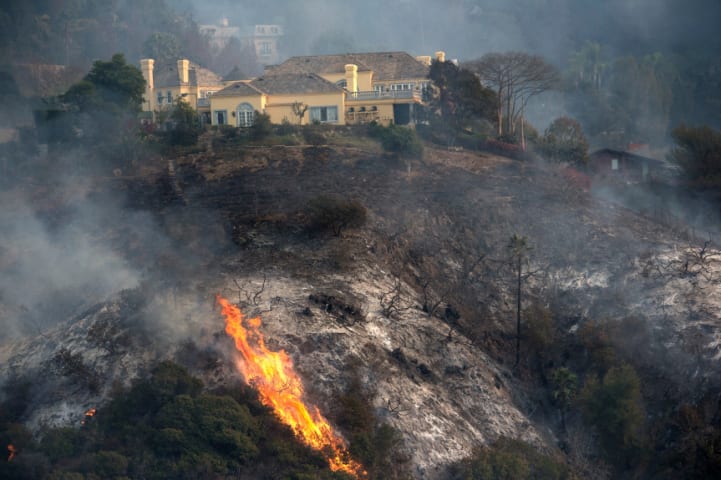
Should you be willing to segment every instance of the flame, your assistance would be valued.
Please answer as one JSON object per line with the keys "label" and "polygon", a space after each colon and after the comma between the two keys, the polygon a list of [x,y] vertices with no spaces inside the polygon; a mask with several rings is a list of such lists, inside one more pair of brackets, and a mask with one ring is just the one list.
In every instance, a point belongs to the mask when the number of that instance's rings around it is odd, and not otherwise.
{"label": "flame", "polygon": [[89,419],[96,415],[97,409],[95,408],[90,408],[89,410],[85,412],[85,420],[84,418],[81,422],[80,421],[81,425],[85,425]]}
{"label": "flame", "polygon": [[9,452],[8,461],[8,462],[12,461],[15,457],[17,453],[17,451],[13,444],[8,444],[7,448]]}
{"label": "flame", "polygon": [[302,402],[303,386],[300,378],[294,370],[292,361],[284,350],[272,351],[266,347],[263,336],[260,331],[261,321],[259,317],[244,320],[240,309],[221,296],[216,297],[226,321],[226,331],[235,341],[235,345],[242,357],[237,365],[246,382],[255,386],[259,391],[261,402],[265,405],[271,407],[284,423],[288,424],[302,441],[325,455],[332,471],[344,471],[358,478],[365,478],[366,474],[361,465],[350,458],[344,441],[335,432],[316,406],[309,408]]}

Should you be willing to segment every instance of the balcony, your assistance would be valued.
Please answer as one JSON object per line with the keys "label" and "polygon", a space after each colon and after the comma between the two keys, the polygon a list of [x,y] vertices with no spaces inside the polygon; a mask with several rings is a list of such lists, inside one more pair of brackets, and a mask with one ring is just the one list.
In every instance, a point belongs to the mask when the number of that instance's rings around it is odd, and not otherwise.
{"label": "balcony", "polygon": [[421,91],[411,90],[390,90],[388,91],[370,91],[348,92],[346,94],[346,101],[363,101],[383,99],[412,99],[421,102]]}
{"label": "balcony", "polygon": [[197,106],[198,108],[203,107],[209,107],[210,105],[210,99],[208,98],[198,98],[197,101]]}

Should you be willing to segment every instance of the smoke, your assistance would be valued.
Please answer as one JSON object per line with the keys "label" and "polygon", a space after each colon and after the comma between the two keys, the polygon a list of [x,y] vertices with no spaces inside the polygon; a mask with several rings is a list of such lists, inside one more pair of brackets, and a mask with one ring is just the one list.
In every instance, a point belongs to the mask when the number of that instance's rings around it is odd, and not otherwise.
{"label": "smoke", "polygon": [[[0,319],[3,335],[34,333],[66,319],[89,301],[94,302],[113,292],[136,286],[141,274],[128,264],[110,245],[99,230],[98,219],[112,213],[97,206],[80,204],[73,199],[65,207],[71,211],[49,211],[49,217],[43,218],[43,214],[26,201],[4,199],[0,212],[0,222],[3,226],[0,236],[0,253],[3,274],[0,278],[0,303],[5,311]],[[51,218],[56,215],[64,218]]]}

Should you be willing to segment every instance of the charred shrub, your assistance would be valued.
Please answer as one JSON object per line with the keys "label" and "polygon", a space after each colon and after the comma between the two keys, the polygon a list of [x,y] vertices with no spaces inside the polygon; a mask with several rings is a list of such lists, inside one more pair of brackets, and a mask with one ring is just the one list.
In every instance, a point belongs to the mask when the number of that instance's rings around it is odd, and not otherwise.
{"label": "charred shrub", "polygon": [[360,307],[354,305],[360,302],[356,299],[349,298],[343,298],[339,295],[331,295],[323,293],[309,295],[308,300],[320,306],[322,310],[337,317],[342,323],[351,324],[365,320],[365,315]]}
{"label": "charred shrub", "polygon": [[321,126],[319,125],[307,125],[302,128],[302,132],[304,140],[307,144],[314,146],[324,145],[326,142],[326,137]]}
{"label": "charred shrub", "polygon": [[83,385],[88,388],[91,392],[97,392],[100,386],[100,380],[96,371],[91,367],[85,364],[82,354],[72,352],[68,349],[63,347],[57,351],[52,360],[53,365],[61,376],[69,378],[75,382]]}
{"label": "charred shrub", "polygon": [[367,209],[361,202],[355,199],[348,199],[333,195],[322,195],[312,199],[308,204],[307,209],[308,222],[307,224],[308,230],[312,232],[332,232],[334,236],[339,237],[345,229],[352,228],[357,228],[365,224],[367,217]]}

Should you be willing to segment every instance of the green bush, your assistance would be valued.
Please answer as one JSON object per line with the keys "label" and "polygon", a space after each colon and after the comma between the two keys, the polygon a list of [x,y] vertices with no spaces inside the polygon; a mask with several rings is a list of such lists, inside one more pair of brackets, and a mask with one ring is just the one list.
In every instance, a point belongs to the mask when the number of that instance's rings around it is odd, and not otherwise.
{"label": "green bush", "polygon": [[409,128],[392,124],[386,127],[374,122],[369,125],[369,135],[380,140],[382,148],[386,151],[406,156],[420,156],[423,150],[423,146],[415,131]]}
{"label": "green bush", "polygon": [[270,119],[270,115],[256,111],[255,112],[253,123],[250,129],[250,135],[251,139],[255,141],[259,141],[264,139],[270,136],[273,132],[273,127]]}
{"label": "green bush", "polygon": [[463,461],[453,467],[451,476],[452,480],[571,480],[576,478],[572,471],[561,460],[542,454],[531,446],[521,441],[507,438],[502,438],[491,445],[477,449],[470,458]]}
{"label": "green bush", "polygon": [[299,442],[288,427],[281,424],[269,409],[260,404],[256,392],[248,387],[237,387],[212,393],[202,393],[202,383],[179,366],[165,361],[157,366],[149,377],[136,382],[129,390],[117,390],[108,405],[99,406],[96,416],[79,430],[68,428],[48,430],[43,434],[39,445],[35,445],[28,430],[17,424],[0,424],[0,441],[18,446],[19,454],[12,462],[0,462],[0,479],[47,478],[57,480],[78,480],[144,478],[149,480],[175,478],[311,478],[323,480],[343,480],[349,477],[331,471],[322,456]]}

